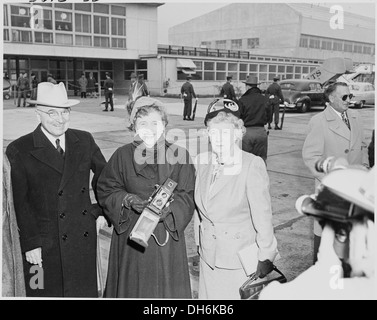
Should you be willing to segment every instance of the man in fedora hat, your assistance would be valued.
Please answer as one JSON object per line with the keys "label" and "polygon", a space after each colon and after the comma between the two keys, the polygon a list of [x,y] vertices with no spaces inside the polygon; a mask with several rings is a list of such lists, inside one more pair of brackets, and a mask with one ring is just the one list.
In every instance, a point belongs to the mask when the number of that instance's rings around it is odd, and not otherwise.
{"label": "man in fedora hat", "polygon": [[268,87],[266,92],[269,99],[270,116],[268,120],[268,128],[271,129],[271,125],[273,116],[274,114],[275,130],[283,130],[278,126],[279,122],[279,106],[280,102],[284,103],[284,99],[281,88],[278,82],[281,79],[278,77],[274,77],[273,79],[273,83]]}
{"label": "man in fedora hat", "polygon": [[192,84],[191,83],[191,78],[193,77],[189,76],[191,75],[187,76],[186,81],[182,86],[181,88],[181,92],[184,102],[183,120],[192,120],[191,116],[192,108],[192,97],[194,97],[197,101],[198,99],[196,95]]}
{"label": "man in fedora hat", "polygon": [[[128,112],[129,116],[131,114],[134,103],[136,99],[142,96],[149,96],[149,92],[146,84],[144,80],[144,75],[140,73],[137,77],[135,73],[131,73],[131,85],[129,93],[129,97],[127,102],[126,104],[126,108]],[[134,82],[132,82],[133,80],[134,78]]]}
{"label": "man in fedora hat", "polygon": [[43,82],[38,85],[37,99],[30,102],[37,105],[36,113],[40,123],[34,131],[13,141],[5,150],[11,164],[11,174],[15,209],[19,229],[27,297],[98,297],[97,285],[96,252],[97,241],[96,220],[101,212],[98,205],[92,205],[89,190],[90,171],[93,172],[92,186],[96,196],[96,182],[106,163],[105,159],[90,133],[74,129],[69,129],[70,109],[80,101],[68,99],[64,83],[55,84]]}
{"label": "man in fedora hat", "polygon": [[245,151],[261,157],[265,162],[267,158],[268,137],[264,127],[267,123],[268,116],[267,99],[258,87],[259,84],[257,76],[249,76],[245,82],[246,87],[246,91],[239,100],[238,103],[240,110],[241,118],[244,122],[246,128],[246,132],[242,141],[242,149]]}
{"label": "man in fedora hat", "polygon": [[224,99],[228,99],[232,100],[236,102],[237,99],[235,93],[233,85],[231,84],[232,78],[232,76],[227,76],[227,81],[222,87],[220,94]]}

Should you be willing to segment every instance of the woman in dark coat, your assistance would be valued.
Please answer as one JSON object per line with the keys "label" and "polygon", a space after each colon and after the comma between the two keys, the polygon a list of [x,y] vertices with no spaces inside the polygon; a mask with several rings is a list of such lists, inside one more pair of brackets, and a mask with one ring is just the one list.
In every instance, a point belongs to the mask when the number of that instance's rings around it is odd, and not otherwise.
{"label": "woman in dark coat", "polygon": [[[120,148],[114,153],[101,175],[98,182],[98,194],[100,203],[115,229],[112,238],[109,259],[108,277],[104,296],[111,298],[117,297],[124,298],[191,298],[191,291],[184,231],[191,219],[194,211],[194,204],[193,197],[195,173],[190,157],[187,151],[167,143],[164,136],[165,128],[167,124],[167,116],[160,102],[148,97],[141,97],[136,101],[131,114],[131,122],[136,132],[134,141]],[[153,192],[156,184],[162,185],[168,177],[178,183],[174,193],[174,200],[169,207],[162,209],[163,213],[152,237],[149,240],[146,249],[129,238],[130,233]]]}

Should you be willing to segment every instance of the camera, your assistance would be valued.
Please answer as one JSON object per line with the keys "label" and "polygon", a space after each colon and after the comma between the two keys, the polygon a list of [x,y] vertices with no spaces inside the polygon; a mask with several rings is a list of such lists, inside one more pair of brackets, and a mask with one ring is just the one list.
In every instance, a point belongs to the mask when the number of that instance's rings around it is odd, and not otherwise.
{"label": "camera", "polygon": [[169,178],[160,186],[156,184],[156,189],[153,193],[148,200],[148,205],[144,209],[135,225],[130,234],[130,239],[134,241],[144,247],[148,247],[148,241],[150,237],[154,231],[160,219],[163,210],[169,202],[170,203],[173,199],[173,193],[178,183]]}
{"label": "camera", "polygon": [[316,163],[315,167],[317,171],[322,172],[326,174],[321,183],[317,188],[315,194],[309,195],[304,195],[298,198],[296,202],[296,209],[299,213],[314,217],[322,224],[327,223],[334,229],[338,242],[344,244],[344,248],[336,250],[339,257],[343,259],[347,257],[347,248],[350,230],[354,221],[362,221],[366,219],[374,220],[374,207],[373,202],[366,197],[368,193],[360,187],[370,176],[366,169],[356,168],[349,166],[347,160],[342,158],[329,157]]}

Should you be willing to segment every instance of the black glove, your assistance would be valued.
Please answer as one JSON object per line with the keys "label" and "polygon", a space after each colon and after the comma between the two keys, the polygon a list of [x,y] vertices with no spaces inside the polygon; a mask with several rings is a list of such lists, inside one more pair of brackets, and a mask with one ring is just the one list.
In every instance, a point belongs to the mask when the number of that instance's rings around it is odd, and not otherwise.
{"label": "black glove", "polygon": [[161,210],[160,221],[166,220],[164,219],[172,212],[170,208],[170,206],[166,206]]}
{"label": "black glove", "polygon": [[268,259],[263,261],[258,261],[257,269],[256,274],[255,273],[256,278],[263,278],[273,270],[273,263],[269,260]]}
{"label": "black glove", "polygon": [[129,193],[131,194],[127,194],[123,200],[123,206],[129,209],[133,208],[136,212],[141,213],[148,204],[148,201],[146,200],[142,200],[139,196]]}

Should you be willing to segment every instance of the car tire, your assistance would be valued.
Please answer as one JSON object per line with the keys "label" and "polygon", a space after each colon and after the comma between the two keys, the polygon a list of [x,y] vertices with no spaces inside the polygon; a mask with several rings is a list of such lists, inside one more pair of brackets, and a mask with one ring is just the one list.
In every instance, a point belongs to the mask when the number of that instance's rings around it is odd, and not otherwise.
{"label": "car tire", "polygon": [[298,109],[299,112],[302,113],[307,113],[305,112],[309,111],[310,108],[308,102],[303,102],[302,106],[299,108]]}

